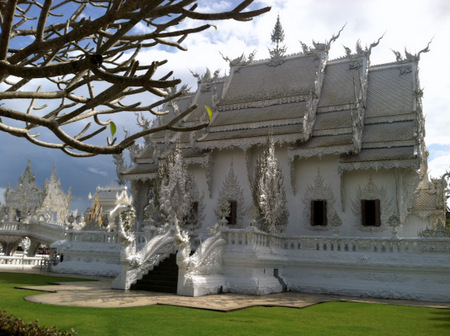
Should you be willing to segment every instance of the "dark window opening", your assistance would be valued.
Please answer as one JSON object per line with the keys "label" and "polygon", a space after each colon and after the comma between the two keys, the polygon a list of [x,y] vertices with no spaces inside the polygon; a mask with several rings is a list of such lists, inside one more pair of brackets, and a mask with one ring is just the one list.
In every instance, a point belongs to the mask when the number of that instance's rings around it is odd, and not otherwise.
{"label": "dark window opening", "polygon": [[197,201],[195,201],[191,203],[191,208],[190,213],[183,218],[183,222],[186,224],[196,224],[198,220],[199,206],[199,202]]}
{"label": "dark window opening", "polygon": [[362,225],[365,226],[370,226],[379,227],[381,226],[380,215],[380,202],[379,198],[374,200],[361,200],[361,205]]}
{"label": "dark window opening", "polygon": [[190,216],[191,224],[196,224],[198,219],[199,209],[199,202],[197,201],[193,201],[191,205],[191,211]]}
{"label": "dark window opening", "polygon": [[230,212],[228,216],[226,218],[228,224],[231,225],[236,225],[237,206],[237,201],[233,200],[229,200]]}
{"label": "dark window opening", "polygon": [[327,202],[324,200],[315,200],[311,201],[311,225],[314,226],[326,226],[327,224]]}

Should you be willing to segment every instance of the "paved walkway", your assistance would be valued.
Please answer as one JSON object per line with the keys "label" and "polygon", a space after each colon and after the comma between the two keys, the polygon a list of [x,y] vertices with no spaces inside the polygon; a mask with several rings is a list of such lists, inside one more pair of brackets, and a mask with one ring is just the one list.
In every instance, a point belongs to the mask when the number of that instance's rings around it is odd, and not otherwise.
{"label": "paved walkway", "polygon": [[28,296],[26,300],[38,303],[68,306],[104,308],[133,307],[160,304],[212,310],[225,312],[255,306],[277,306],[301,308],[320,303],[332,301],[373,303],[412,306],[442,308],[450,309],[450,303],[443,303],[397,300],[392,300],[324,295],[297,293],[288,292],[261,296],[233,294],[213,295],[198,297],[186,297],[170,294],[141,291],[132,291],[114,290],[110,287],[111,279],[101,278],[95,278],[99,281],[73,282],[64,282],[53,285],[41,286],[28,286],[20,288],[26,289],[44,291],[48,293]]}

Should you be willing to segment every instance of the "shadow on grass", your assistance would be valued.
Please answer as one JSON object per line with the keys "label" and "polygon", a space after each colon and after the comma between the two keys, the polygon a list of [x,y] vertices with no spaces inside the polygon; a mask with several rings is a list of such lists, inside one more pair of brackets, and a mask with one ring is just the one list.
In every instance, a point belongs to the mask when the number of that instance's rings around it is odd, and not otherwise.
{"label": "shadow on grass", "polygon": [[428,320],[430,320],[436,322],[436,327],[443,328],[450,331],[450,310],[448,309],[444,309],[430,313],[434,316]]}

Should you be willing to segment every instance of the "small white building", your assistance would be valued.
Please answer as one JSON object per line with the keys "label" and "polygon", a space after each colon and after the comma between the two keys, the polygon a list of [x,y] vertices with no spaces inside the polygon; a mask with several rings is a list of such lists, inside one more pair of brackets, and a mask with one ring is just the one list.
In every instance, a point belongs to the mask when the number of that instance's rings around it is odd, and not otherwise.
{"label": "small white building", "polygon": [[117,233],[115,225],[116,221],[116,217],[120,216],[121,212],[131,207],[132,199],[129,195],[126,186],[112,183],[110,185],[102,187],[98,186],[94,195],[89,194],[89,199],[93,204],[85,213],[85,220],[86,224],[79,230],[67,230],[65,239],[59,242],[53,246],[63,257],[61,262],[52,268],[53,271],[59,273],[73,273],[89,275],[116,276],[120,273],[120,253],[121,247],[117,240]]}
{"label": "small white building", "polygon": [[[88,230],[104,228],[113,229],[115,218],[126,208],[131,205],[132,199],[128,194],[128,186],[111,183],[110,185],[103,187],[98,186],[94,195],[90,194],[87,196],[92,203],[92,205],[88,210],[87,208],[85,218],[87,225],[82,230]],[[98,223],[100,219],[101,223]]]}
{"label": "small white building", "polygon": [[61,189],[61,183],[56,174],[56,169],[55,167],[49,179],[46,180],[42,190],[35,182],[35,176],[32,171],[31,162],[28,161],[25,171],[20,177],[17,185],[12,188],[9,185],[4,195],[5,201],[5,205],[0,208],[0,242],[6,255],[13,253],[17,248],[22,240],[26,237],[30,238],[29,254],[34,255],[40,246],[44,245],[48,247],[51,243],[64,237],[64,230],[70,223],[70,204],[72,200],[72,195],[70,189],[67,194]]}

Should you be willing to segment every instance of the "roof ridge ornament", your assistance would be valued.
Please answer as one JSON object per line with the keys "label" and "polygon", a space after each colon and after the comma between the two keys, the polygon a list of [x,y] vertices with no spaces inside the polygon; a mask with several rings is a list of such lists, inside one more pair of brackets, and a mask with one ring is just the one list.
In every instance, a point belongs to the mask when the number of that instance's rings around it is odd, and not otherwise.
{"label": "roof ridge ornament", "polygon": [[370,57],[371,52],[374,47],[378,46],[378,45],[383,37],[384,37],[385,33],[383,33],[381,37],[379,37],[377,41],[376,41],[371,44],[370,45],[367,51],[367,53]]}
{"label": "roof ridge ornament", "polygon": [[[378,40],[370,44],[368,49],[367,46],[364,49],[361,45],[361,43],[360,39],[357,40],[356,45],[356,55],[352,55],[352,50],[348,47],[344,45],[342,45],[345,50],[346,55],[343,57],[352,58],[357,58],[363,56],[370,56],[372,49],[377,46],[383,37],[384,37],[385,33],[384,32],[382,36],[378,38]],[[396,55],[397,61],[401,61],[401,57],[400,53],[395,51],[391,49],[394,53]]]}
{"label": "roof ridge ornament", "polygon": [[236,67],[235,72],[238,72],[240,69],[240,67],[244,66],[253,62],[256,55],[257,49],[256,49],[247,56],[243,53],[239,56],[233,59],[228,57],[228,56],[223,55],[219,50],[219,54],[222,56],[223,60],[227,61],[229,65],[230,69],[234,67]]}
{"label": "roof ridge ornament", "polygon": [[429,52],[430,51],[429,47],[432,42],[434,37],[428,42],[428,43],[426,47],[418,52],[417,54],[410,54],[405,47],[405,52],[406,60],[410,61],[411,62],[418,62],[420,59],[420,54]]}
{"label": "roof ridge ornament", "polygon": [[276,44],[275,49],[269,49],[270,56],[270,60],[268,65],[274,67],[283,64],[285,61],[286,46],[284,45],[280,46],[280,43],[284,41],[284,31],[281,24],[279,15],[278,14],[276,23],[271,35],[271,41]]}
{"label": "roof ridge ornament", "polygon": [[[356,52],[357,56],[370,56],[372,49],[378,45],[383,37],[384,37],[385,33],[383,33],[376,41],[370,44],[369,48],[367,48],[367,45],[364,49],[361,45],[361,40],[359,39],[357,40],[356,47]],[[347,56],[348,54],[347,48],[349,51],[351,49],[344,47],[346,50]]]}
{"label": "roof ridge ornament", "polygon": [[339,30],[337,34],[332,36],[330,40],[327,42],[326,43],[326,51],[329,51],[331,44],[339,38],[341,33],[344,29],[345,28],[347,23],[345,23],[340,30]]}
{"label": "roof ridge ornament", "polygon": [[[299,41],[302,47],[303,54],[308,54],[322,52],[328,52],[330,48],[331,44],[339,38],[341,33],[345,27],[347,25],[345,24],[344,24],[337,34],[332,36],[330,40],[323,43],[316,42],[315,40],[312,41],[313,47],[310,47],[306,44],[301,41]],[[350,52],[351,52],[349,48],[343,47]]]}

